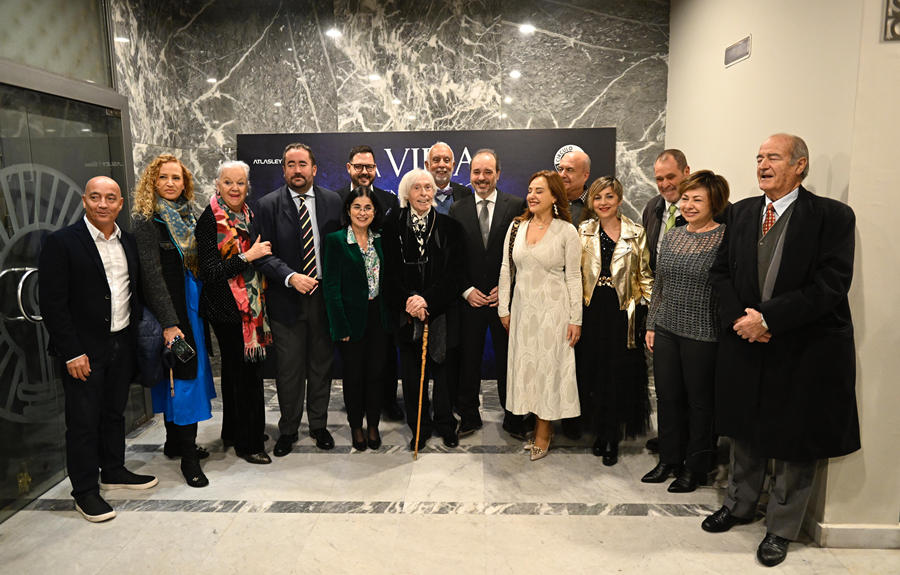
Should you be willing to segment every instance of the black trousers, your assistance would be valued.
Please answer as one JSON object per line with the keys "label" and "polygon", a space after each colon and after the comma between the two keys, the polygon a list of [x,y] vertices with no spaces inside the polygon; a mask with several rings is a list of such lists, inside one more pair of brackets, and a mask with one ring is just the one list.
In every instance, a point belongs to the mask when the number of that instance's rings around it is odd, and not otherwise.
{"label": "black trousers", "polygon": [[106,476],[123,468],[125,459],[125,422],[124,411],[128,400],[130,381],[134,367],[134,348],[125,329],[110,335],[107,358],[90,362],[91,372],[86,381],[73,378],[68,372],[63,361],[61,368],[65,396],[66,442],[67,471],[73,488],[71,494],[77,500],[91,494],[99,494],[98,478],[101,472]]}
{"label": "black trousers", "polygon": [[177,451],[182,454],[182,460],[198,460],[196,440],[198,429],[198,424],[179,425],[167,420],[165,422],[167,444],[176,446]]}
{"label": "black trousers", "polygon": [[255,454],[266,450],[262,439],[265,428],[265,402],[261,366],[261,362],[251,362],[244,359],[243,327],[241,323],[210,322],[219,344],[221,363],[221,382],[223,409],[223,416],[221,436],[223,440],[233,443],[236,451],[245,454]]}
{"label": "black trousers", "polygon": [[[382,407],[385,364],[388,349],[387,334],[383,332],[380,304],[380,298],[376,297],[368,302],[366,329],[362,338],[357,341],[336,341],[343,368],[343,395],[351,429],[362,429],[364,414],[368,427],[378,427]],[[396,383],[393,392],[396,394]]]}
{"label": "black trousers", "polygon": [[383,382],[382,389],[382,405],[385,406],[397,403],[397,393],[399,376],[398,355],[397,342],[392,334],[386,334],[386,354],[382,378]]}
{"label": "black trousers", "polygon": [[718,343],[699,341],[676,335],[664,329],[656,329],[655,334],[654,351],[653,355],[655,384],[657,393],[660,463],[677,464],[684,463],[688,470],[699,473],[707,471],[716,455],[714,430],[715,398],[714,392],[716,359]]}
{"label": "black trousers", "polygon": [[459,373],[456,403],[457,410],[461,418],[481,423],[479,396],[481,389],[481,371],[487,330],[490,329],[493,349],[497,370],[497,385],[500,402],[505,412],[504,421],[508,423],[518,420],[522,421],[522,416],[515,415],[506,409],[508,341],[509,337],[499,318],[496,307],[473,307],[466,303],[460,306],[460,341],[458,349]]}
{"label": "black trousers", "polygon": [[[421,437],[426,439],[432,435],[435,430],[442,436],[456,433],[457,421],[452,413],[451,388],[449,378],[450,374],[448,363],[452,357],[451,350],[447,350],[448,361],[443,364],[436,363],[429,355],[426,359],[426,376],[430,373],[433,378],[432,401],[428,399],[428,379],[423,382],[421,425]],[[421,341],[412,343],[400,342],[400,360],[401,364],[403,392],[408,424],[414,435],[416,431],[421,370],[422,349]],[[434,414],[432,418],[431,411],[432,406]]]}

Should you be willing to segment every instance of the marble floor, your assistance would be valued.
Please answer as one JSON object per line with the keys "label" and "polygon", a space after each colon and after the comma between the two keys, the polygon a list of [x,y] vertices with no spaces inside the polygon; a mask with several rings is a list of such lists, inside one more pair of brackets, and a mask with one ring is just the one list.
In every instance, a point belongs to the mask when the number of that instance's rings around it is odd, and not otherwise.
{"label": "marble floor", "polygon": [[[177,463],[163,456],[164,426],[157,418],[129,436],[126,455],[130,470],[157,475],[160,485],[148,491],[103,491],[118,513],[114,520],[92,525],[74,511],[67,479],[0,526],[0,572],[14,574],[99,573],[108,574],[283,574],[518,573],[589,574],[618,573],[703,574],[707,573],[866,574],[900,573],[900,550],[819,549],[806,535],[792,545],[786,562],[773,569],[764,568],[755,560],[755,549],[765,532],[765,518],[714,536],[699,529],[702,518],[722,504],[722,472],[716,484],[686,495],[668,494],[664,485],[645,485],[638,480],[657,460],[643,448],[645,438],[622,445],[619,464],[606,468],[590,452],[590,437],[573,443],[559,433],[548,458],[531,463],[520,445],[500,430],[500,411],[494,382],[485,382],[483,400],[484,429],[463,440],[459,449],[446,449],[436,436],[415,462],[407,447],[411,435],[404,423],[382,422],[383,447],[376,452],[353,451],[338,380],[333,389],[328,423],[337,445],[333,451],[319,451],[301,427],[301,441],[292,453],[265,466],[250,465],[224,449],[218,437],[222,407],[216,403],[212,420],[200,424],[199,443],[213,452],[203,467],[212,484],[200,490],[185,486]],[[269,451],[277,437],[277,405],[271,383],[267,381]]]}

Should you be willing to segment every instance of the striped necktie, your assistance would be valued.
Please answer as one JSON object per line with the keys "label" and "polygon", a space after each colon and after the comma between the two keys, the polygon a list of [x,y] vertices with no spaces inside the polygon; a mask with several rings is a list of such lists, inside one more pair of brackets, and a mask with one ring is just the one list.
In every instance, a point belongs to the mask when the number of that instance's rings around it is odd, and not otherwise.
{"label": "striped necktie", "polygon": [[303,264],[302,273],[314,279],[318,279],[317,275],[316,264],[315,243],[310,216],[305,201],[305,196],[301,195],[299,198],[300,202],[298,211],[300,223],[301,235],[301,242],[303,258]]}
{"label": "striped necktie", "polygon": [[677,208],[676,204],[671,204],[668,210],[669,215],[665,225],[665,233],[672,229],[675,225],[676,221],[675,212]]}

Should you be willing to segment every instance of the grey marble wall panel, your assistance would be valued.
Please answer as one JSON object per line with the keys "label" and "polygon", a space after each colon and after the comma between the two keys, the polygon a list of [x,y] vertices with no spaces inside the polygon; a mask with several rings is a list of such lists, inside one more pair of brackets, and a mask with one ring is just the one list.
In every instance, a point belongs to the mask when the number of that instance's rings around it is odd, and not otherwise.
{"label": "grey marble wall panel", "polygon": [[[218,161],[233,157],[237,133],[615,127],[617,131],[617,173],[626,188],[626,213],[635,217],[655,191],[652,162],[663,147],[665,137],[669,4],[662,0],[434,0],[419,2],[404,0],[261,0],[251,3],[234,0],[111,0],[114,33],[131,41],[115,44],[118,89],[130,97],[137,172],[158,149],[176,149],[198,178],[202,196],[209,193]],[[524,22],[536,26],[533,35],[521,35],[519,28]],[[325,34],[333,27],[343,32],[337,39]],[[513,69],[522,74],[517,80],[509,77]]]}
{"label": "grey marble wall panel", "polygon": [[499,128],[501,51],[500,46],[500,0],[463,0],[412,2],[401,0],[374,1],[338,0],[335,4],[335,20],[343,34],[334,44],[340,131],[466,130]]}

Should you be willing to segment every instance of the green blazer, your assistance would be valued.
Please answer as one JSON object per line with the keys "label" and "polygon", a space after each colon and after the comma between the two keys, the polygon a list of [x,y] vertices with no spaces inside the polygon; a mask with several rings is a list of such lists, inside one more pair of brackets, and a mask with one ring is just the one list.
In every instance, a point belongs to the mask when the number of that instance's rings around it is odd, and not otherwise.
{"label": "green blazer", "polygon": [[[329,321],[331,337],[335,341],[340,341],[349,336],[351,341],[359,341],[365,333],[368,313],[368,281],[364,261],[358,245],[347,243],[347,227],[326,236],[324,244],[324,254],[323,258],[324,276],[323,284],[326,309]],[[374,239],[374,246],[381,263],[381,283],[379,287],[382,329],[386,334],[391,332],[389,314],[383,297],[384,259],[380,237]]]}

